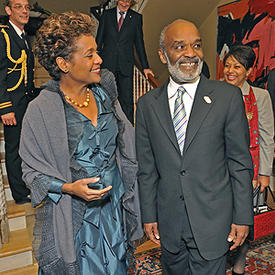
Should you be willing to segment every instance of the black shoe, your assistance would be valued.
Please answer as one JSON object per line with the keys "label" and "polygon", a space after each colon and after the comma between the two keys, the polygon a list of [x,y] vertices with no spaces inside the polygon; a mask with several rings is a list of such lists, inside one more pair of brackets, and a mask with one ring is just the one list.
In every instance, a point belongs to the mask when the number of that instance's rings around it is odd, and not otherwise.
{"label": "black shoe", "polygon": [[27,197],[23,198],[19,200],[16,200],[15,203],[20,205],[21,204],[30,203],[31,201],[31,199]]}

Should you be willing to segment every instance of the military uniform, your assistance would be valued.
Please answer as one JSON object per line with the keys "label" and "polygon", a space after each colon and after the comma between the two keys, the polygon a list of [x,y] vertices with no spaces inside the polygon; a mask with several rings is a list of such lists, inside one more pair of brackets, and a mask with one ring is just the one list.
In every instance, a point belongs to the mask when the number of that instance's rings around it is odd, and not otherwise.
{"label": "military uniform", "polygon": [[22,180],[21,159],[18,153],[21,128],[22,120],[28,104],[35,95],[35,91],[33,82],[34,68],[34,57],[31,49],[31,45],[27,38],[27,45],[25,42],[16,32],[9,22],[6,26],[0,26],[0,110],[0,115],[6,114],[12,112],[16,113],[15,114],[17,125],[13,126],[4,125],[5,148],[6,158],[6,165],[10,187],[12,192],[12,195],[16,202],[19,202],[25,199],[29,193],[29,190]]}

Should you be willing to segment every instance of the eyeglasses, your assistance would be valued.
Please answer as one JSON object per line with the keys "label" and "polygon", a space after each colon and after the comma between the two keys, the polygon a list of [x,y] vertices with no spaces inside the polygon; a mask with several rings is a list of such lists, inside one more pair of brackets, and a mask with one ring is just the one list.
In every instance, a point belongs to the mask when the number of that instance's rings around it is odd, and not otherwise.
{"label": "eyeglasses", "polygon": [[19,10],[22,11],[20,10],[25,10],[30,11],[31,7],[28,5],[24,6],[20,5],[15,5],[10,8],[12,9]]}

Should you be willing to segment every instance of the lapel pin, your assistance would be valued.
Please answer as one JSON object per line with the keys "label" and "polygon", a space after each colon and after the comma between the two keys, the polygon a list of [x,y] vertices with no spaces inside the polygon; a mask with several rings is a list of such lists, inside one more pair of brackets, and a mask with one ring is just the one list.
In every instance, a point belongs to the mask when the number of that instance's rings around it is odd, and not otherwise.
{"label": "lapel pin", "polygon": [[210,104],[212,102],[210,97],[209,96],[205,96],[203,97],[206,103]]}

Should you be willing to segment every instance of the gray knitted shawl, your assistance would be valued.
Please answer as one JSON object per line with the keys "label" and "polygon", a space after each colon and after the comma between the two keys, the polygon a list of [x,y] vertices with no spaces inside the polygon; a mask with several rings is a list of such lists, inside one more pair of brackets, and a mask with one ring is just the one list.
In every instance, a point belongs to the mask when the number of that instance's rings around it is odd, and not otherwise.
{"label": "gray knitted shawl", "polygon": [[[33,246],[36,258],[40,267],[45,275],[67,274],[74,275],[80,274],[79,268],[76,258],[74,243],[74,238],[81,225],[85,209],[85,202],[80,199],[63,193],[57,204],[47,197],[51,183],[41,179],[45,175],[67,182],[72,182],[71,168],[73,167],[81,173],[81,168],[75,164],[72,155],[82,134],[81,122],[77,126],[67,129],[66,120],[73,118],[78,119],[79,113],[73,108],[69,108],[59,87],[59,82],[51,80],[47,83],[45,88],[36,99],[32,101],[29,105],[23,121],[19,153],[22,159],[23,179],[31,189],[32,203],[34,207],[38,206],[36,216],[36,222],[34,230],[34,241]],[[118,121],[119,130],[117,155],[119,166],[126,191],[122,199],[124,215],[124,228],[127,233],[129,252],[133,256],[131,241],[141,238],[143,234],[140,217],[139,200],[136,177],[137,165],[135,154],[134,131],[132,126],[122,111],[117,99],[116,87],[113,76],[109,71],[103,70],[101,84],[105,89],[113,103],[112,107]],[[70,140],[70,149],[67,141]]]}

